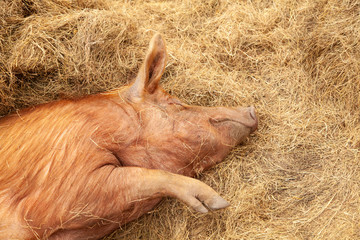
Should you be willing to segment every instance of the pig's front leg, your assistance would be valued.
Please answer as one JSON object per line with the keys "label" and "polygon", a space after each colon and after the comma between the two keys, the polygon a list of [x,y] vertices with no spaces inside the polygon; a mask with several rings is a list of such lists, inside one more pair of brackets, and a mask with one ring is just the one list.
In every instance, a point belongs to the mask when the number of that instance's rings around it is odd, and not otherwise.
{"label": "pig's front leg", "polygon": [[208,212],[207,208],[214,210],[224,208],[230,204],[225,200],[215,191],[210,187],[201,181],[188,177],[159,170],[149,169],[134,167],[117,167],[111,173],[112,183],[117,182],[114,186],[114,190],[119,192],[125,203],[131,203],[136,201],[160,197],[164,197],[169,196],[177,198],[199,212],[204,213]]}
{"label": "pig's front leg", "polygon": [[[171,196],[179,199],[197,211],[202,213],[206,213],[208,208],[213,210],[228,207],[229,203],[217,194],[212,188],[198,180],[180,175],[170,173],[165,171],[148,169],[137,167],[116,167],[112,165],[104,165],[104,166],[92,172],[90,176],[79,176],[83,186],[80,190],[82,194],[77,194],[74,200],[82,208],[79,210],[73,210],[69,211],[70,215],[61,216],[58,229],[54,231],[50,226],[48,230],[39,228],[38,235],[51,239],[97,239],[109,233],[121,225],[126,223],[139,217],[150,210],[160,201],[161,197]],[[52,236],[45,237],[48,231]],[[61,202],[52,205],[61,205]],[[43,209],[39,207],[35,209]]]}

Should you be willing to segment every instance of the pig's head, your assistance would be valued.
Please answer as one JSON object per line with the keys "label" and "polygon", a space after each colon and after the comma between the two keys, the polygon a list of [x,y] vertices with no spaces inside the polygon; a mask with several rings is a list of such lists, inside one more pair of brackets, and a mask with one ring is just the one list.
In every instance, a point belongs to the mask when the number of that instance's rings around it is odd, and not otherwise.
{"label": "pig's head", "polygon": [[231,148],[240,143],[256,130],[258,123],[254,107],[238,108],[221,107],[207,107],[191,106],[170,95],[160,87],[159,82],[164,71],[167,57],[165,43],[158,33],[151,40],[148,52],[136,78],[133,84],[124,92],[124,96],[135,111],[140,124],[136,138],[136,142],[132,144],[127,155],[138,159],[137,165],[143,165],[147,163],[149,167],[160,168],[174,172],[191,175],[210,167],[221,160],[227,155]]}

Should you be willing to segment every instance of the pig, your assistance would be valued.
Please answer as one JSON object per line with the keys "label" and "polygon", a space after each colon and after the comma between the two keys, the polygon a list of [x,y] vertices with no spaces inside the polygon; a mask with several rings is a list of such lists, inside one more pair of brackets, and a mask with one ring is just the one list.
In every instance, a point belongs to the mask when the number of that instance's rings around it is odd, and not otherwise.
{"label": "pig", "polygon": [[0,239],[98,239],[110,233],[120,226],[138,218],[152,209],[165,197],[173,197],[178,199],[200,213],[225,208],[230,204],[209,186],[193,177],[223,160],[232,148],[241,142],[257,129],[258,121],[254,107],[208,107],[190,106],[164,91],[159,84],[165,69],[167,57],[165,43],[160,34],[156,34],[151,40],[144,62],[132,84],[107,92],[74,99],[65,99],[25,109],[0,119]]}

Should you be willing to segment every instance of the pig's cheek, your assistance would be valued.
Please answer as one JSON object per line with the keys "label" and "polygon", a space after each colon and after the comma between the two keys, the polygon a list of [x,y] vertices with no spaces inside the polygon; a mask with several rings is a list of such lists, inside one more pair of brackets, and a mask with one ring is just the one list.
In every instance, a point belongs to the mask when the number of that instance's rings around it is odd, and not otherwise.
{"label": "pig's cheek", "polygon": [[218,133],[221,137],[223,139],[227,142],[224,143],[227,145],[236,145],[242,142],[250,132],[246,127],[240,126],[231,122],[224,122],[216,124],[215,123],[216,130],[217,128]]}
{"label": "pig's cheek", "polygon": [[236,130],[233,126],[233,124],[231,124],[228,122],[221,122],[223,123],[218,123],[214,124],[214,126],[217,131],[221,136],[226,137],[228,137],[232,134],[230,133],[236,131]]}

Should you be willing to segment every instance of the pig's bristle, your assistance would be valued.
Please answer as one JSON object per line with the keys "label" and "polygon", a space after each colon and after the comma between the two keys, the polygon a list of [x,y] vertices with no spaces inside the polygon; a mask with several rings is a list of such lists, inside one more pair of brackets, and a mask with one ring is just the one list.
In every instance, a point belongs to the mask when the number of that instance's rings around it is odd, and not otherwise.
{"label": "pig's bristle", "polygon": [[255,106],[259,117],[259,128],[246,143],[234,150],[225,161],[202,175],[201,179],[220,193],[231,205],[227,209],[199,215],[177,200],[167,199],[146,216],[123,227],[105,239],[360,239],[360,164],[359,160],[360,138],[360,42],[360,3],[351,0],[307,1],[275,0],[235,1],[218,0],[204,1],[191,0],[177,1],[51,0],[10,1],[0,0],[0,116],[17,109],[66,97],[75,97],[116,88],[128,83],[137,73],[152,35],[156,32],[161,33],[167,44],[168,62],[162,82],[164,88],[187,103],[206,106],[227,105]]}

